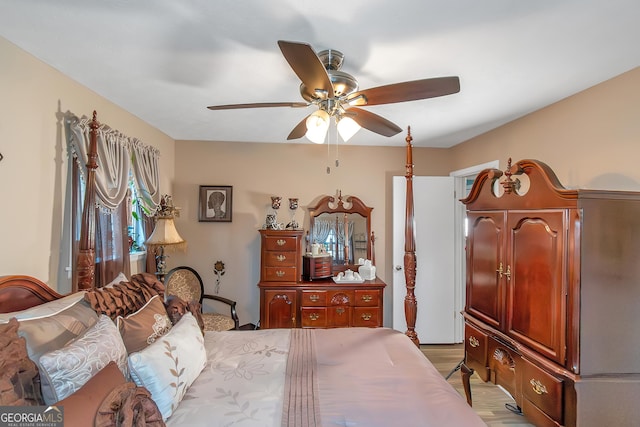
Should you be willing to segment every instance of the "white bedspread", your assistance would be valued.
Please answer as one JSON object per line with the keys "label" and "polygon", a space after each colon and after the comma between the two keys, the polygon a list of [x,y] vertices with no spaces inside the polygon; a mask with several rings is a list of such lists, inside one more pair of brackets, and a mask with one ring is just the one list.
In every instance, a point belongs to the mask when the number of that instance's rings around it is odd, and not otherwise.
{"label": "white bedspread", "polygon": [[268,330],[213,332],[205,332],[205,347],[207,351],[207,363],[203,371],[189,389],[177,409],[167,420],[167,426],[200,426],[207,427],[238,426],[257,427],[280,426],[285,378],[285,371],[289,349],[290,331],[281,329]]}
{"label": "white bedspread", "polygon": [[[293,425],[318,426],[388,427],[392,426],[415,427],[472,427],[485,425],[480,418],[404,334],[385,328],[310,329],[304,340],[312,340],[315,350],[313,378],[315,386],[310,394],[319,408],[319,416],[310,421],[294,421]],[[206,367],[190,388],[176,411],[167,421],[168,426],[279,426],[287,421],[283,416],[283,396],[287,388],[285,372],[291,339],[291,329],[252,331],[207,332],[205,338],[208,360]],[[294,409],[285,408],[285,413],[313,410],[306,407],[303,399],[297,399]]]}

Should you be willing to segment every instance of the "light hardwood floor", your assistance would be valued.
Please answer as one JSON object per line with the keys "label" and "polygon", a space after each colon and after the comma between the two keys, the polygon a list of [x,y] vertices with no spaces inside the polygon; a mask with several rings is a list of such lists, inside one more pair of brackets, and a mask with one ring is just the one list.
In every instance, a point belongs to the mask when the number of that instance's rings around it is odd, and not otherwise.
{"label": "light hardwood floor", "polygon": [[[514,402],[508,395],[492,383],[484,383],[475,373],[471,379],[471,387],[473,402],[473,408],[490,427],[504,426],[515,427],[534,427],[525,418],[506,409],[505,404]],[[440,372],[445,377],[455,368],[462,359],[464,353],[463,344],[454,344],[452,345],[421,345],[420,349]],[[464,398],[464,393],[459,370],[450,376],[448,381]]]}

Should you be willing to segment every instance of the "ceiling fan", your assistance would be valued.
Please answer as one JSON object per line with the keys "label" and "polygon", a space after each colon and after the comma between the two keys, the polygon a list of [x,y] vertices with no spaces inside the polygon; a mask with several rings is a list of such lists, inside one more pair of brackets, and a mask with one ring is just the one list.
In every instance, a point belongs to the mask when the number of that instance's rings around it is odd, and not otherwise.
{"label": "ceiling fan", "polygon": [[389,137],[401,132],[401,128],[385,118],[358,107],[404,102],[448,95],[459,92],[460,85],[458,76],[434,78],[403,82],[359,90],[357,80],[349,74],[340,70],[344,57],[340,51],[329,49],[316,53],[310,45],[306,43],[279,40],[278,44],[285,58],[301,81],[300,90],[301,96],[307,102],[272,102],[207,106],[211,110],[221,110],[251,108],[280,107],[300,108],[315,105],[318,109],[310,114],[297,124],[287,137],[288,141],[306,136],[315,143],[323,143],[332,117],[336,120],[338,131],[345,142],[362,127],[378,134]]}

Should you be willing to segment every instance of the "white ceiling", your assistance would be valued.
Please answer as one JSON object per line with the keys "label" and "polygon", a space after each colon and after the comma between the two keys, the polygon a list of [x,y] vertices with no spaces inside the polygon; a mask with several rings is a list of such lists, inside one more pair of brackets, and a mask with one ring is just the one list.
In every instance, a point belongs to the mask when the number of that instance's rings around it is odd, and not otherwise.
{"label": "white ceiling", "polygon": [[[277,39],[308,42],[318,51],[329,48],[340,50],[346,56],[342,70],[356,76],[362,89],[404,81],[452,75],[460,76],[461,93],[439,98],[365,108],[405,128],[411,126],[415,146],[449,147],[640,65],[640,0],[319,0],[0,0],[0,35],[177,140],[284,142],[291,129],[313,109],[269,108],[222,111],[209,111],[207,105],[280,101],[300,102],[299,81],[277,47]],[[362,145],[404,145],[404,132],[388,139],[362,129],[348,144]],[[293,143],[308,143],[305,138]]]}

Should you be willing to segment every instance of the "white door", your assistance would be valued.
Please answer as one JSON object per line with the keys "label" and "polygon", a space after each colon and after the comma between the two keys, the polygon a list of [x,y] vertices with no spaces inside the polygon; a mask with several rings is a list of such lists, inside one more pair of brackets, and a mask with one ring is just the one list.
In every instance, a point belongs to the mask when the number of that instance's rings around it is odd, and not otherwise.
{"label": "white door", "polygon": [[[413,178],[415,235],[416,243],[416,286],[415,291],[418,307],[417,311],[416,330],[420,343],[429,344],[454,343],[456,335],[455,331],[457,314],[455,308],[455,214],[454,177],[423,177],[417,176]],[[394,265],[393,288],[393,329],[406,332],[406,324],[404,310],[404,298],[406,294],[406,286],[404,274],[404,243],[406,184],[406,177],[393,177],[393,261]]]}

